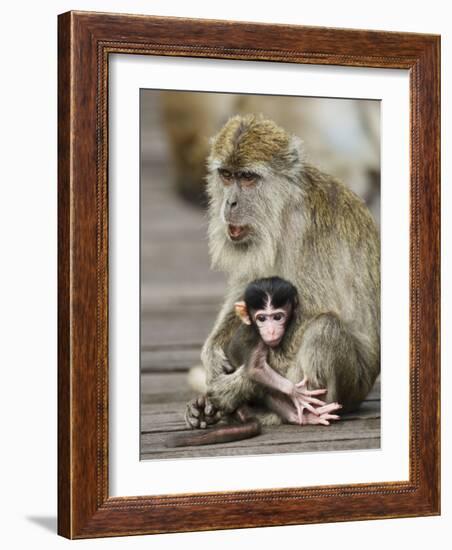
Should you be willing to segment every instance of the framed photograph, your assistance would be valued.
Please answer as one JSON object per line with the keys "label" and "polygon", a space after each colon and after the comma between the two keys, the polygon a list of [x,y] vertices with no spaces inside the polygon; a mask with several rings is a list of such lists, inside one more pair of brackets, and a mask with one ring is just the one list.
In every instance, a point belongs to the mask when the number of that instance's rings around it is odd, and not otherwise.
{"label": "framed photograph", "polygon": [[440,37],[430,35],[80,12],[59,15],[58,198],[59,213],[58,530],[63,537],[78,538],[431,515],[440,514],[439,371],[439,207],[439,73]]}

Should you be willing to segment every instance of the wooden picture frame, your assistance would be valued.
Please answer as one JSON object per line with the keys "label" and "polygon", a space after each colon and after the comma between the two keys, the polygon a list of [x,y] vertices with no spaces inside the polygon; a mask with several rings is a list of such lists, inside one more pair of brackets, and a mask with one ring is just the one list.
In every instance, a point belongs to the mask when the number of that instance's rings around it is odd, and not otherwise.
{"label": "wooden picture frame", "polygon": [[[69,12],[59,16],[58,107],[59,124],[58,131],[58,293],[58,532],[65,537],[78,538],[296,524],[382,518],[437,515],[440,511],[440,426],[439,417],[440,375],[439,371],[440,289],[440,123],[440,37],[432,35],[201,20],[82,12]],[[109,55],[113,53],[269,61],[293,63],[407,69],[410,75],[410,356],[410,452],[408,481],[278,489],[138,497],[110,497],[108,487],[108,81]]]}

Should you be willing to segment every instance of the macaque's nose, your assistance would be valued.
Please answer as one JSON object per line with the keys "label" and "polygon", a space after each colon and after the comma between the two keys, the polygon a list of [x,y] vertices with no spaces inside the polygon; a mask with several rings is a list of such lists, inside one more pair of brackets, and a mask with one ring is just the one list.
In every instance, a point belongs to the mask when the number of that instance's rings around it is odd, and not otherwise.
{"label": "macaque's nose", "polygon": [[231,210],[235,207],[237,206],[237,200],[235,200],[229,201],[228,199],[227,203],[229,207]]}

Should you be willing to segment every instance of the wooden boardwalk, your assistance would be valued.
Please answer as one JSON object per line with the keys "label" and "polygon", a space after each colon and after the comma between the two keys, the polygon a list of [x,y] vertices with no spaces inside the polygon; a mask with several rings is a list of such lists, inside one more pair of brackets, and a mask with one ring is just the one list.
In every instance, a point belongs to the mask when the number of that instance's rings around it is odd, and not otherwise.
{"label": "wooden boardwalk", "polygon": [[345,415],[342,420],[328,427],[318,426],[281,426],[265,429],[262,435],[245,441],[211,446],[168,449],[164,444],[169,435],[185,430],[184,414],[186,402],[195,395],[186,382],[189,367],[198,364],[201,347],[211,328],[222,301],[225,289],[225,275],[210,270],[207,246],[205,213],[180,199],[173,191],[167,151],[159,131],[158,111],[153,104],[155,100],[151,98],[147,112],[148,124],[143,124],[143,151],[141,205],[141,459],[206,456],[251,455],[286,452],[309,452],[335,450],[372,449],[380,447],[380,386],[378,382],[358,413]]}

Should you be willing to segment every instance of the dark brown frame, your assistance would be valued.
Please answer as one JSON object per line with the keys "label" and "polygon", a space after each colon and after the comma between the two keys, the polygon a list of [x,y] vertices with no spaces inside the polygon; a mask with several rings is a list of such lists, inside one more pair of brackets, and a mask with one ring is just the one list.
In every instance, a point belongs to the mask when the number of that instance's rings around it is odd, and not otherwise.
{"label": "dark brown frame", "polygon": [[[75,538],[342,521],[363,519],[435,515],[440,511],[439,337],[440,259],[440,143],[440,37],[432,35],[201,20],[82,12],[69,12],[59,16],[58,107],[58,201],[59,217],[58,268],[59,304],[58,327],[58,459],[58,532],[65,537]],[[411,137],[410,312],[410,481],[216,493],[113,498],[108,495],[108,135],[107,120],[108,60],[111,53],[179,56],[409,69],[410,77]]]}

